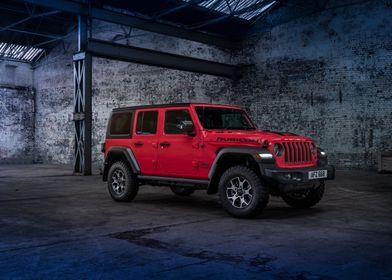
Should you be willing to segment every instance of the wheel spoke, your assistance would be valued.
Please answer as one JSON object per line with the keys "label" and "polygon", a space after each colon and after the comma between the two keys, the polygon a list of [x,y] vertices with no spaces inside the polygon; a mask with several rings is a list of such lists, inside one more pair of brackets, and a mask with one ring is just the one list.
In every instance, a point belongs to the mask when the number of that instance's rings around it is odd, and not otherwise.
{"label": "wheel spoke", "polygon": [[238,208],[244,208],[248,206],[252,200],[253,198],[253,192],[252,187],[250,183],[246,178],[241,176],[237,176],[237,177],[232,178],[227,185],[226,190],[226,197],[233,207]]}
{"label": "wheel spoke", "polygon": [[125,191],[125,185],[126,180],[125,175],[123,171],[119,169],[118,169],[114,171],[111,178],[112,184],[112,188],[114,192],[120,195],[121,194]]}

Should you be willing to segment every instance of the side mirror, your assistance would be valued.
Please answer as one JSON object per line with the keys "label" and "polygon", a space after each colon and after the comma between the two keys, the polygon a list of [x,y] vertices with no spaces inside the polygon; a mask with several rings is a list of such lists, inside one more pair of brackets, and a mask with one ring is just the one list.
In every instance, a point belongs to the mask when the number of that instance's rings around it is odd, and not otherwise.
{"label": "side mirror", "polygon": [[178,129],[185,134],[189,135],[190,136],[196,136],[195,129],[193,122],[191,121],[183,120],[185,121],[181,121],[177,126]]}

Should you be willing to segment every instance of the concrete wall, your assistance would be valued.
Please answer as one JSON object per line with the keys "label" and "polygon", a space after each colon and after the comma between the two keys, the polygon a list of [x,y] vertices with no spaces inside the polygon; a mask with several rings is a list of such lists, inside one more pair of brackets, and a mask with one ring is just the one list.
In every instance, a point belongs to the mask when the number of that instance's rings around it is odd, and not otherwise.
{"label": "concrete wall", "polygon": [[32,71],[29,64],[6,61],[1,61],[0,64],[0,163],[30,163],[33,161],[34,143],[34,90],[31,88],[32,84]]}
{"label": "concrete wall", "polygon": [[[392,142],[390,138],[392,134],[392,38],[391,34],[392,22],[392,9],[382,1],[369,1],[365,3],[337,9],[332,9],[280,25],[254,39],[242,54],[249,62],[255,64],[255,68],[250,70],[245,78],[234,87],[232,101],[248,108],[261,129],[287,131],[303,134],[313,137],[317,143],[329,152],[331,161],[339,167],[354,168],[375,168],[377,152],[392,150]],[[330,1],[329,8],[342,2],[338,1]]]}
{"label": "concrete wall", "polygon": [[[116,61],[94,58],[93,63],[93,164],[95,170],[103,164],[100,144],[104,141],[107,122],[111,110],[116,107],[142,104],[180,102],[209,102],[226,103],[230,94],[231,84],[230,80],[210,76]],[[37,110],[36,133],[36,160],[40,162],[71,163],[73,159],[74,135],[74,126],[71,120],[73,97],[72,54],[75,50],[76,41],[72,40],[67,42],[69,49],[57,48],[34,71],[34,85],[36,89]],[[207,48],[199,44],[139,31],[134,31],[133,37],[128,40],[133,45],[165,51],[220,61],[226,61],[231,58],[225,53],[214,48]],[[123,32],[120,27],[96,22],[93,34],[96,38],[109,40],[120,37]],[[117,43],[128,43],[127,40],[116,40]]]}

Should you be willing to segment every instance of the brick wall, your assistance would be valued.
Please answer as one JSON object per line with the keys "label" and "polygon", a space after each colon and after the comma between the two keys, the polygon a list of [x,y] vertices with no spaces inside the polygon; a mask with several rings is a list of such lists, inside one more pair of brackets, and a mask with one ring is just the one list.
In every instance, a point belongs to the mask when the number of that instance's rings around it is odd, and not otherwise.
{"label": "brick wall", "polygon": [[0,163],[30,163],[33,161],[34,146],[34,91],[32,88],[32,80],[33,74],[30,64],[4,60],[0,62]]}
{"label": "brick wall", "polygon": [[329,10],[289,22],[275,27],[271,30],[254,38],[241,53],[245,60],[255,65],[233,89],[232,102],[247,107],[255,119],[261,129],[272,130],[289,131],[313,137],[317,143],[328,151],[332,163],[342,168],[375,168],[377,152],[392,150],[392,82],[392,9],[383,1],[369,1],[365,3]]}
{"label": "brick wall", "polygon": [[0,85],[0,163],[33,163],[34,139],[34,93],[32,88],[3,86]]}

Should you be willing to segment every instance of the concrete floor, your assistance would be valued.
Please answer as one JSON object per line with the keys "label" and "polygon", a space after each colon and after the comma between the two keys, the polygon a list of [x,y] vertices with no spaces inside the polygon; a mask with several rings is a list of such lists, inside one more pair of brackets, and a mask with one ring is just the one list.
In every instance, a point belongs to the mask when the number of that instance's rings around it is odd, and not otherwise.
{"label": "concrete floor", "polygon": [[100,176],[72,176],[69,167],[48,165],[0,165],[0,279],[32,278],[45,279],[83,278],[94,279],[120,278],[213,279],[392,279],[392,175],[369,172],[350,171],[338,172],[336,181],[329,183],[324,199],[316,208],[305,210],[295,210],[288,207],[279,198],[272,198],[268,207],[258,219],[244,220],[231,218],[221,208],[216,196],[208,196],[202,191],[197,191],[191,198],[177,197],[168,189],[161,187],[142,187],[138,196],[132,203],[117,203],[112,201]]}

